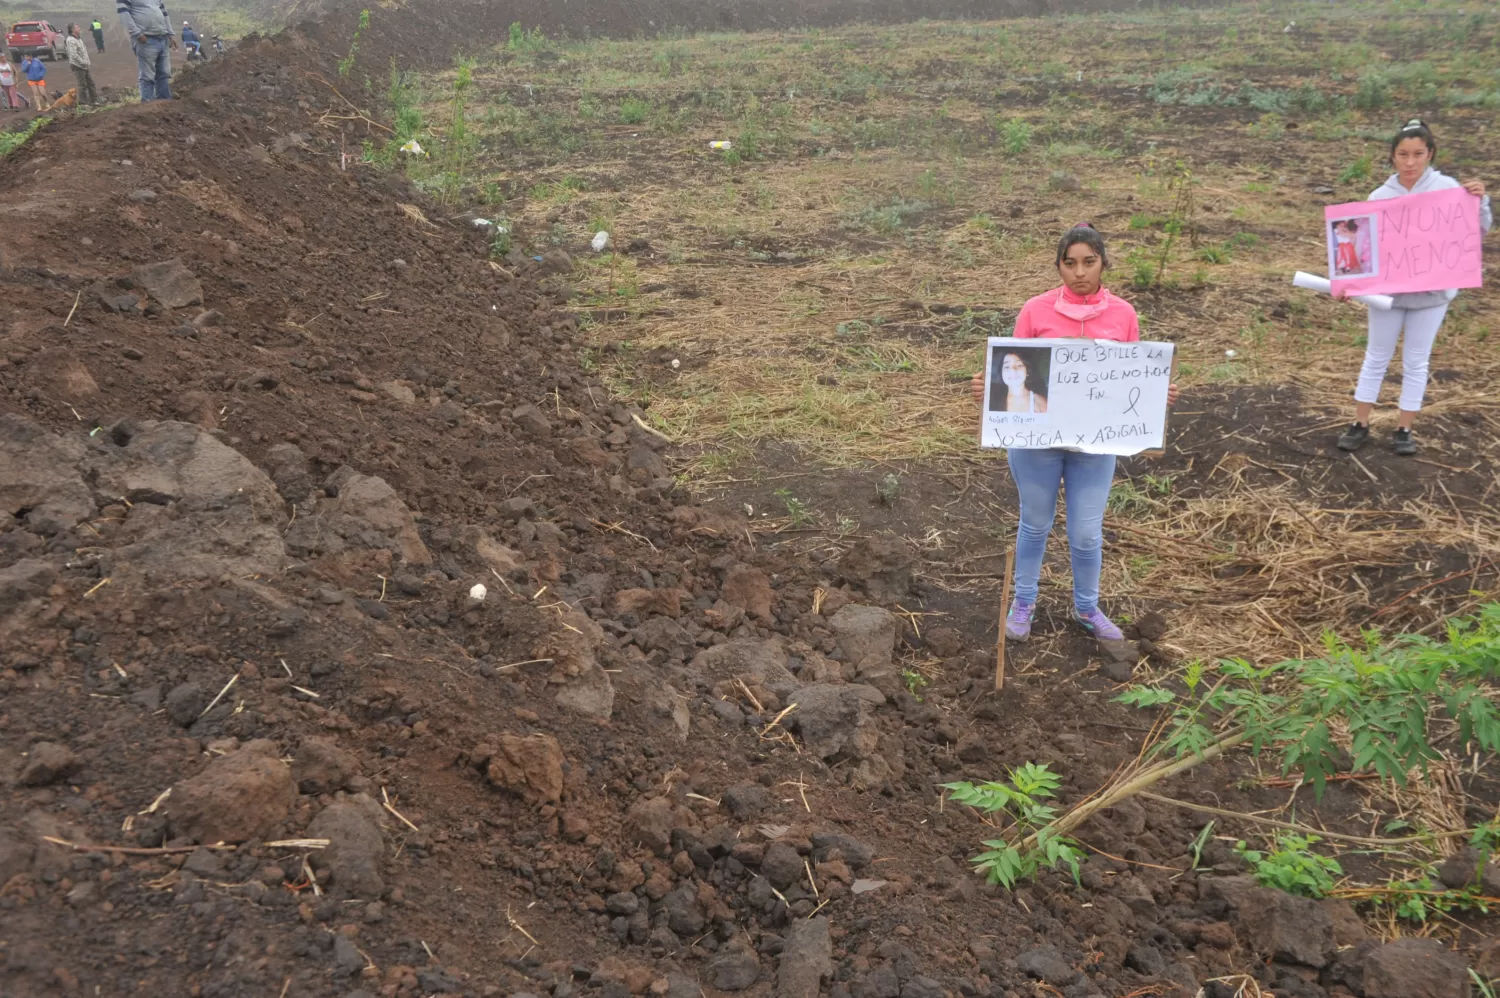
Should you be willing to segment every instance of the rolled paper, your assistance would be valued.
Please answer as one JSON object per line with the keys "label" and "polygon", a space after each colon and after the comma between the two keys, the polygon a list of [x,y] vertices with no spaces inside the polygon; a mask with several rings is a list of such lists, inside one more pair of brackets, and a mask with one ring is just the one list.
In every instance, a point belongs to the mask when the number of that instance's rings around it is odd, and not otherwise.
{"label": "rolled paper", "polygon": [[[1328,279],[1304,272],[1299,271],[1294,274],[1292,281],[1295,286],[1325,294],[1331,294],[1332,286]],[[1390,310],[1395,306],[1392,296],[1377,294],[1351,295],[1350,299],[1380,310]]]}

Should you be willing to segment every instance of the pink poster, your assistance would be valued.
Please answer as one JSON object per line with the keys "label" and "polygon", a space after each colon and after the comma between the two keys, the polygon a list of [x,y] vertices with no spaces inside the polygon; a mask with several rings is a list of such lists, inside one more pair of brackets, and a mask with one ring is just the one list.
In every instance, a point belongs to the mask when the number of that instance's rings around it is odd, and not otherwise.
{"label": "pink poster", "polygon": [[1388,294],[1478,287],[1483,282],[1479,199],[1458,188],[1404,196],[1388,200],[1357,202],[1325,207],[1325,226],[1330,282],[1350,293]]}

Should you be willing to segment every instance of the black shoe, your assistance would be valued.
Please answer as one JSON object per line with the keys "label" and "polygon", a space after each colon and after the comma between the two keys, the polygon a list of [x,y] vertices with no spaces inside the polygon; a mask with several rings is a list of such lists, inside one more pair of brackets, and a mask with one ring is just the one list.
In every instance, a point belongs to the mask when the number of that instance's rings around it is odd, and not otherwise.
{"label": "black shoe", "polygon": [[1369,439],[1369,429],[1367,425],[1356,422],[1350,425],[1338,439],[1337,446],[1342,450],[1351,452],[1357,450]]}
{"label": "black shoe", "polygon": [[1411,430],[1404,428],[1398,428],[1393,434],[1393,449],[1396,454],[1402,456],[1411,456],[1417,454],[1418,448]]}

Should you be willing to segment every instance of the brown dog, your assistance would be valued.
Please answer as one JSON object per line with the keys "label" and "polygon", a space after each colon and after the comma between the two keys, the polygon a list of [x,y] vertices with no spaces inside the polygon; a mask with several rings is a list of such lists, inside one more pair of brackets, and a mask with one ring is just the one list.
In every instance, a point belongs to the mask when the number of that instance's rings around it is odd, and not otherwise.
{"label": "brown dog", "polygon": [[51,104],[49,110],[57,110],[73,108],[76,109],[78,102],[78,94],[76,88],[71,88]]}

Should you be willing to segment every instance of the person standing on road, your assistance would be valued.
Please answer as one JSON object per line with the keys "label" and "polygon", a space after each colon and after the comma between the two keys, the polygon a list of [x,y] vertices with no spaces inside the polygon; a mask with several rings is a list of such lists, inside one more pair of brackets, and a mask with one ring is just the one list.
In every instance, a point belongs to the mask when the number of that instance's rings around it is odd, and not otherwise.
{"label": "person standing on road", "polygon": [[92,106],[99,103],[98,95],[91,72],[90,58],[81,35],[81,27],[74,22],[68,26],[68,34],[65,44],[70,66],[77,80],[79,103]]}
{"label": "person standing on road", "polygon": [[[1355,420],[1336,441],[1339,449],[1353,452],[1369,439],[1369,421],[1388,367],[1394,355],[1398,339],[1402,339],[1402,379],[1397,427],[1393,435],[1393,449],[1397,455],[1410,456],[1418,453],[1411,429],[1424,397],[1431,351],[1451,301],[1457,296],[1457,290],[1392,294],[1395,306],[1388,310],[1368,308],[1367,350],[1354,393],[1356,404]],[[1396,170],[1367,200],[1373,201],[1460,187],[1480,199],[1479,220],[1482,231],[1487,233],[1494,223],[1490,200],[1481,181],[1474,179],[1462,182],[1441,173],[1431,166],[1437,147],[1432,130],[1419,119],[1412,119],[1392,138],[1390,159]],[[1346,292],[1335,288],[1334,297],[1347,298]]]}
{"label": "person standing on road", "polygon": [[10,54],[0,47],[0,101],[5,101],[6,107],[13,111],[21,111],[21,95],[15,91],[15,66],[10,65]]}
{"label": "person standing on road", "polygon": [[0,50],[0,96],[8,109],[15,111],[20,110],[22,105],[20,95],[17,91],[16,86],[17,77],[15,68],[9,60],[8,51]]}
{"label": "person standing on road", "polygon": [[[1008,639],[1025,642],[1031,634],[1046,543],[1054,524],[1059,487],[1066,488],[1066,523],[1073,576],[1074,621],[1099,641],[1123,641],[1123,632],[1098,606],[1102,564],[1103,522],[1116,464],[1114,455],[1090,454],[1068,448],[1024,449],[1009,449],[1008,460],[1021,504],[1014,563],[1015,595],[1004,624]],[[1064,233],[1058,245],[1055,262],[1064,285],[1029,299],[1020,311],[1012,336],[1020,338],[1085,338],[1127,342],[1140,340],[1138,319],[1134,307],[1102,287],[1102,273],[1108,264],[1105,241],[1091,223],[1083,222]],[[972,391],[977,404],[984,404],[984,371],[973,376]],[[1179,391],[1174,383],[1168,389],[1168,405],[1174,405]]]}
{"label": "person standing on road", "polygon": [[103,26],[99,19],[96,17],[91,20],[91,29],[96,47],[97,53],[102,54],[105,52],[105,46]]}
{"label": "person standing on road", "polygon": [[39,56],[26,56],[23,60],[21,68],[28,82],[28,88],[31,92],[35,109],[39,112],[48,110],[49,106],[47,99],[45,75],[46,71],[45,66]]}
{"label": "person standing on road", "polygon": [[163,0],[117,0],[117,12],[138,59],[139,88],[142,101],[172,99],[170,85],[171,64],[169,50],[178,47]]}

